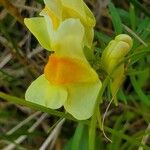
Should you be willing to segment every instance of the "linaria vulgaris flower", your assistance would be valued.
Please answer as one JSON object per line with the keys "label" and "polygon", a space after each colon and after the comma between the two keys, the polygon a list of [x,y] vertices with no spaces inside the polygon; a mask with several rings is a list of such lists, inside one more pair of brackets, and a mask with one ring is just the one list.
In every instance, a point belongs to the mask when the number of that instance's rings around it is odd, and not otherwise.
{"label": "linaria vulgaris flower", "polygon": [[[89,10],[85,4],[80,0],[56,0],[52,1],[45,0],[46,4],[46,7],[42,13],[45,17],[38,17],[27,19],[25,19],[25,24],[40,42],[42,46],[48,50],[52,50],[55,52],[49,56],[49,60],[44,69],[44,73],[34,81],[32,83],[27,90],[25,96],[26,100],[54,109],[57,109],[64,105],[65,110],[74,116],[76,119],[81,120],[87,119],[92,116],[97,96],[101,87],[101,83],[96,72],[92,68],[86,59],[83,52],[83,47],[88,43],[87,46],[92,44],[89,44],[85,38],[87,35],[87,28],[93,26],[88,24],[86,20],[88,17],[86,16],[92,16]],[[87,39],[93,39],[93,35],[91,33],[91,37]]]}
{"label": "linaria vulgaris flower", "polygon": [[[93,39],[94,32],[93,28],[95,25],[95,19],[92,13],[83,1],[84,0],[44,0],[45,4],[45,7],[40,14],[41,16],[45,16],[43,17],[39,17],[28,19],[25,20],[25,24],[28,20],[28,27],[35,36],[36,36],[40,43],[45,49],[50,50],[51,50],[51,40],[53,40],[53,35],[56,30],[57,30],[61,23],[67,19],[72,18],[79,19],[84,27],[85,32],[83,40],[84,42],[84,46],[91,48]],[[45,39],[46,38],[42,38],[46,36],[49,36]]]}

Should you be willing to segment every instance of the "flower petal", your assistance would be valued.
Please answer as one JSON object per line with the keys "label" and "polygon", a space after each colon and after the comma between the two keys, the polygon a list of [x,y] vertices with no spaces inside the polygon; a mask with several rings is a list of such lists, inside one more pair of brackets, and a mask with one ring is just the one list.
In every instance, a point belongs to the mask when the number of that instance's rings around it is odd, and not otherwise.
{"label": "flower petal", "polygon": [[61,56],[68,57],[68,56],[71,57],[78,58],[83,60],[87,60],[86,59],[83,52],[82,48],[84,32],[84,28],[80,21],[77,19],[68,19],[61,23],[61,24],[56,33],[52,42],[52,47],[55,52],[56,50],[56,54]]}
{"label": "flower petal", "polygon": [[82,21],[83,19],[86,20],[86,15],[84,9],[84,4],[83,0],[62,0],[62,4],[64,7],[64,14],[66,12],[68,14],[68,18],[71,17],[80,18]]}
{"label": "flower petal", "polygon": [[52,54],[49,58],[49,60],[46,66],[45,67],[44,72],[46,79],[50,81],[50,82],[54,84],[61,85],[77,83],[91,83],[96,82],[94,81],[98,79],[98,75],[97,74],[88,63],[79,59],[72,58],[68,57],[60,57],[55,54]]}
{"label": "flower petal", "polygon": [[63,11],[63,19],[72,18],[76,18],[80,19],[80,20],[83,25],[85,29],[84,42],[87,47],[91,48],[92,43],[93,39],[93,35],[94,35],[92,30],[93,30],[94,25],[95,27],[96,22],[95,18],[93,14],[84,2],[83,0],[63,0],[62,2],[63,8],[64,6]]}
{"label": "flower petal", "polygon": [[47,25],[45,19],[42,17],[37,17],[33,18],[29,18],[31,19],[26,18],[24,19],[24,23],[37,39],[42,46],[43,47],[48,50],[51,50],[51,43],[47,28]]}
{"label": "flower petal", "polygon": [[54,109],[60,108],[63,105],[67,98],[67,92],[64,87],[63,89],[61,86],[55,86],[49,83],[48,79],[47,81],[44,75],[42,75],[39,77],[34,81],[32,83],[27,90],[25,95],[25,99],[28,101],[29,101]]}
{"label": "flower petal", "polygon": [[61,0],[44,0],[44,2],[48,8],[51,12],[52,14],[53,12],[53,16],[54,15],[59,19],[61,19],[62,11],[62,7]]}
{"label": "flower petal", "polygon": [[93,28],[89,27],[85,27],[85,31],[84,40],[85,45],[90,49],[91,49],[93,41],[94,33],[94,32]]}
{"label": "flower petal", "polygon": [[84,84],[74,84],[70,86],[68,86],[68,98],[64,105],[66,111],[73,115],[76,119],[80,120],[84,120],[90,118],[92,116],[94,109],[95,104],[99,91],[101,87],[102,86],[100,81],[98,80],[97,82]]}
{"label": "flower petal", "polygon": [[92,27],[94,27],[96,23],[95,17],[94,16],[90,9],[89,9],[85,3],[82,5],[84,5],[84,9],[86,14],[86,25]]}

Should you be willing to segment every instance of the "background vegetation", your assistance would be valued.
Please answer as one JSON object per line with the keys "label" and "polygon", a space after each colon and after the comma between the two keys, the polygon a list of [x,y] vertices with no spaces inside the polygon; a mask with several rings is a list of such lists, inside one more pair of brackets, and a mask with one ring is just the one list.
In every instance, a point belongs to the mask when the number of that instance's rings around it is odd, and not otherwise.
{"label": "background vegetation", "polygon": [[[23,18],[26,17],[38,16],[38,14],[44,5],[42,0],[0,0],[0,92],[0,149],[6,150],[17,149],[36,149],[75,150],[84,150],[88,149],[89,137],[89,121],[84,121],[79,123],[69,115],[64,113],[44,108],[34,104],[28,103],[24,100],[24,93],[31,82],[42,73],[43,68],[47,61],[49,53],[44,50],[24,25]],[[94,58],[91,63],[98,73],[102,73],[98,70],[97,61],[99,59],[103,50],[111,39],[121,33],[128,33],[134,40],[134,44],[131,51],[125,60],[127,62],[126,79],[118,94],[119,104],[117,107],[112,103],[106,115],[104,126],[106,135],[112,140],[112,143],[107,140],[101,131],[97,129],[95,140],[96,150],[143,150],[150,149],[150,71],[150,0],[114,0],[111,2],[107,0],[86,0],[86,2],[95,15],[97,22],[95,29]],[[109,88],[103,96],[103,104],[101,104],[101,114],[104,114],[111,98]],[[104,79],[101,75],[101,79],[104,80]]]}

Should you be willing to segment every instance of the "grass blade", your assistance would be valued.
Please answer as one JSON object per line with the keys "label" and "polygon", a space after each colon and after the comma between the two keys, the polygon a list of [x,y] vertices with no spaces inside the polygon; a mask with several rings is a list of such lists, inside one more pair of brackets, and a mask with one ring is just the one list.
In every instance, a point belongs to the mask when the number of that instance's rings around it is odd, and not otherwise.
{"label": "grass blade", "polygon": [[119,34],[121,34],[123,29],[122,27],[122,23],[119,15],[116,8],[115,8],[114,4],[110,1],[108,6],[109,8],[110,13],[112,18],[112,22],[115,30],[116,35]]}
{"label": "grass blade", "polygon": [[83,131],[84,129],[84,124],[80,123],[79,123],[76,129],[75,133],[73,137],[71,148],[71,150],[79,150],[81,140]]}
{"label": "grass blade", "polygon": [[18,98],[14,96],[9,95],[2,92],[0,92],[0,98],[1,98],[15,104],[23,105],[29,107],[33,109],[39,110],[47,113],[53,115],[60,117],[63,117],[70,120],[77,120],[75,119],[70,115],[59,111],[53,110],[49,108],[45,107],[41,105],[40,105],[27,101],[23,99]]}
{"label": "grass blade", "polygon": [[136,80],[135,76],[130,76],[130,79],[132,84],[135,91],[139,97],[141,101],[142,103],[143,101],[146,105],[150,106],[150,100],[148,98],[143,92],[141,88]]}

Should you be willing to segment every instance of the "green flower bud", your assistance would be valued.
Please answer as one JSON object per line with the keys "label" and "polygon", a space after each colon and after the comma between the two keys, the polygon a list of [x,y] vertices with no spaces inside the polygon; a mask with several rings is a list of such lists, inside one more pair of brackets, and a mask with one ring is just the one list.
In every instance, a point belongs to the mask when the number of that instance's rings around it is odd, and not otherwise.
{"label": "green flower bud", "polygon": [[123,58],[127,55],[130,50],[132,46],[132,42],[133,44],[131,37],[125,34],[121,34],[117,36],[116,37],[114,40],[110,41],[110,42],[103,52],[102,57],[102,66],[105,71],[109,74],[111,74],[111,73],[116,66],[120,63]]}
{"label": "green flower bud", "polygon": [[101,60],[101,64],[103,69],[104,70],[109,74],[112,80],[111,81],[110,86],[112,95],[114,98],[116,104],[117,106],[117,103],[116,94],[124,79],[124,63],[120,64],[123,59],[128,53],[132,47],[133,43],[131,37],[125,34],[121,34],[117,36],[116,36],[114,40],[110,41],[107,47],[104,49]]}

